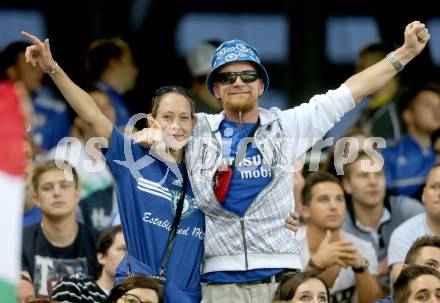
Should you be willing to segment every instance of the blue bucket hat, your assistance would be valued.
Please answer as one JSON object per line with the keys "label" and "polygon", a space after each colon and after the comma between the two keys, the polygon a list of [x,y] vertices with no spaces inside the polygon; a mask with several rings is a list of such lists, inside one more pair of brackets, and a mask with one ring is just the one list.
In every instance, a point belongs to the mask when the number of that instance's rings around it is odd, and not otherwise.
{"label": "blue bucket hat", "polygon": [[264,93],[268,89],[269,83],[269,78],[266,70],[260,62],[260,58],[258,53],[256,49],[245,42],[241,40],[235,39],[223,43],[216,49],[211,59],[211,63],[212,69],[208,76],[207,81],[208,90],[214,95],[213,83],[216,82],[217,78],[218,69],[222,66],[229,63],[243,61],[248,61],[252,63],[256,66],[260,78],[262,78],[264,82]]}

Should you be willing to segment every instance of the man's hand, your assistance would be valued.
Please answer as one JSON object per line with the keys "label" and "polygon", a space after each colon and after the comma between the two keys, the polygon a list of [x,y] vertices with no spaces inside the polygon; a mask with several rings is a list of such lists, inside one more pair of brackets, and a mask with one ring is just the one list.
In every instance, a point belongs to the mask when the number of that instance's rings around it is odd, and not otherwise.
{"label": "man's hand", "polygon": [[[332,232],[329,230],[327,230],[326,235],[318,248],[316,252],[311,258],[313,263],[318,267],[322,269],[326,269],[334,265],[339,265],[343,267],[352,266],[351,264],[354,264],[355,258],[353,258],[353,253],[355,249],[352,242],[345,240],[339,240],[331,242]],[[359,263],[362,264],[362,258]]]}
{"label": "man's hand", "polygon": [[26,49],[25,56],[26,62],[31,64],[35,67],[39,67],[43,72],[47,72],[53,69],[56,63],[53,58],[50,50],[49,39],[45,39],[44,43],[39,39],[37,37],[30,34],[26,32],[22,31],[21,35],[32,43],[33,45],[27,47]]}
{"label": "man's hand", "polygon": [[414,21],[407,25],[404,32],[404,37],[405,41],[402,47],[413,53],[414,55],[418,55],[425,47],[430,38],[430,35],[428,30],[423,23],[418,21]]}
{"label": "man's hand", "polygon": [[300,225],[300,217],[299,213],[295,212],[290,212],[288,218],[287,216],[285,227],[290,230],[294,232],[295,232],[299,229]]}

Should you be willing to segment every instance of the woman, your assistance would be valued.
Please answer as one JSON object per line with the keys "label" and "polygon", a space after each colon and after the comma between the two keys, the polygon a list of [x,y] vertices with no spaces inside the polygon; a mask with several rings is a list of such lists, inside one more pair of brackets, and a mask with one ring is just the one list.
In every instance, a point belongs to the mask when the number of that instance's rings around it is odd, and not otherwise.
{"label": "woman", "polygon": [[315,272],[301,272],[281,282],[275,294],[273,302],[278,303],[284,302],[299,303],[304,302],[325,303],[329,302],[329,289],[323,280]]}
{"label": "woman", "polygon": [[113,288],[106,302],[107,303],[162,303],[163,299],[162,290],[153,279],[148,277],[142,276],[131,276],[126,279],[120,284]]}
{"label": "woman", "polygon": [[[128,249],[128,253],[117,275],[117,279],[136,273],[149,276],[166,277],[164,293],[166,302],[200,302],[200,268],[203,249],[204,229],[204,217],[195,204],[191,187],[187,180],[182,148],[190,134],[195,123],[194,114],[194,107],[189,93],[183,88],[175,86],[162,88],[156,91],[153,101],[153,111],[149,118],[150,130],[142,135],[149,136],[154,143],[152,149],[144,149],[130,137],[120,132],[100,110],[90,95],[73,83],[52,57],[48,39],[42,42],[37,38],[23,31],[22,35],[34,44],[26,49],[26,61],[40,68],[50,76],[79,117],[89,125],[95,136],[102,137],[108,140],[108,148],[105,152],[105,157],[115,179],[122,228]],[[182,204],[181,218],[173,240],[169,237],[173,228],[174,214],[178,204]]]}

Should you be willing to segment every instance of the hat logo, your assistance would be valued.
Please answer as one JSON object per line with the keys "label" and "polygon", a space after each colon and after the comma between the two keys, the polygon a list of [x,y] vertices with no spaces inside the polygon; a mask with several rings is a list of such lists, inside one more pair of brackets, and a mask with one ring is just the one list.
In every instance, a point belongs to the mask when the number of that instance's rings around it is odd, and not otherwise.
{"label": "hat logo", "polygon": [[238,57],[238,55],[234,53],[232,53],[225,56],[225,61],[227,61],[227,62],[236,60]]}

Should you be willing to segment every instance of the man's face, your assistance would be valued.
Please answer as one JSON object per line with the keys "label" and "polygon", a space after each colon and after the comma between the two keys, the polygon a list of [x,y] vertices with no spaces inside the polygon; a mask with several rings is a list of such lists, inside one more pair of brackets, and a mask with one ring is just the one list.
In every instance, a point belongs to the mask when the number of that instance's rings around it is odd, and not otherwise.
{"label": "man's face", "polygon": [[440,281],[437,277],[430,275],[423,275],[413,280],[409,284],[410,294],[408,298],[408,303],[423,302],[440,302]]}
{"label": "man's face", "polygon": [[334,182],[322,182],[315,185],[311,190],[312,196],[308,206],[304,206],[303,211],[304,217],[308,219],[309,224],[313,224],[322,229],[338,230],[344,222],[346,207],[344,193],[340,185]]}
{"label": "man's face", "polygon": [[440,95],[432,91],[426,90],[420,92],[411,103],[412,103],[409,108],[405,110],[407,116],[405,120],[411,124],[420,132],[428,134],[432,134],[436,129],[440,128]]}
{"label": "man's face", "polygon": [[44,215],[48,217],[57,218],[63,217],[74,214],[80,199],[80,191],[75,185],[72,173],[66,170],[66,173],[69,179],[66,178],[64,170],[58,169],[52,169],[42,173],[39,177],[39,182],[37,191],[34,195],[34,200],[41,208]]}
{"label": "man's face", "polygon": [[118,60],[118,64],[120,73],[120,78],[123,83],[125,90],[128,91],[132,90],[135,87],[137,78],[139,74],[139,70],[135,64],[132,55],[131,51],[127,49],[123,54],[121,58]]}
{"label": "man's face", "polygon": [[350,176],[344,177],[343,182],[344,188],[347,193],[351,195],[353,202],[359,204],[364,207],[374,207],[384,203],[385,192],[386,190],[384,173],[382,169],[377,172],[368,172],[362,169],[361,160],[368,160],[371,158],[366,157],[362,157],[353,162],[350,167]]}
{"label": "man's face", "polygon": [[107,251],[105,255],[99,254],[98,259],[99,263],[103,266],[103,272],[107,275],[113,279],[115,276],[116,270],[127,251],[127,249],[122,232],[116,233],[116,235],[112,244]]}
{"label": "man's face", "polygon": [[427,214],[430,219],[436,222],[440,222],[440,167],[434,167],[428,175],[425,186],[423,190],[422,199],[425,205]]}
{"label": "man's face", "polygon": [[414,264],[419,265],[428,266],[433,268],[437,270],[440,270],[440,248],[436,247],[428,246],[427,246],[420,248],[420,249],[417,256],[414,261]]}
{"label": "man's face", "polygon": [[[258,100],[264,91],[264,83],[262,79],[258,78],[255,82],[244,83],[238,75],[235,82],[230,84],[223,84],[219,82],[215,82],[213,86],[215,95],[217,98],[221,99],[223,107],[227,113],[230,112],[236,113],[240,111],[246,113],[254,109],[258,106]],[[218,69],[218,73],[252,71],[256,71],[254,65],[248,62],[234,62],[225,65]]]}

